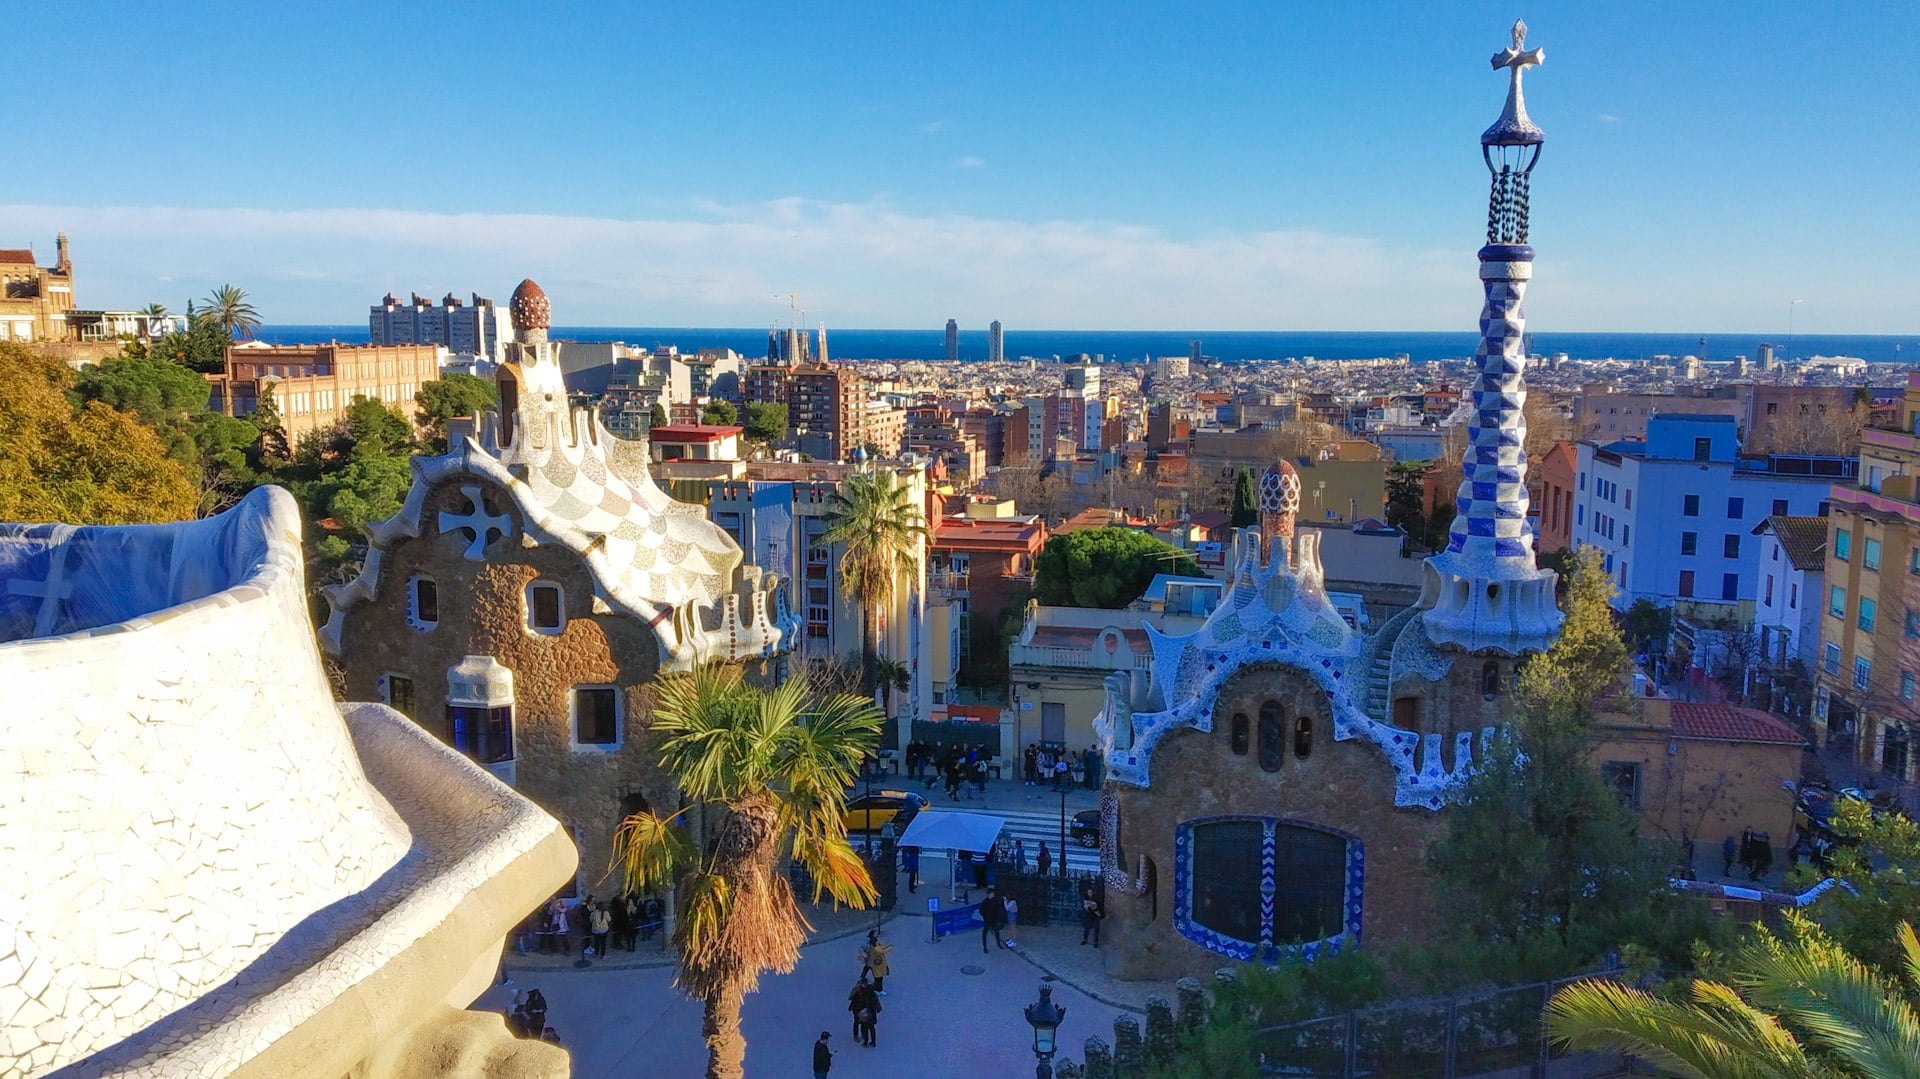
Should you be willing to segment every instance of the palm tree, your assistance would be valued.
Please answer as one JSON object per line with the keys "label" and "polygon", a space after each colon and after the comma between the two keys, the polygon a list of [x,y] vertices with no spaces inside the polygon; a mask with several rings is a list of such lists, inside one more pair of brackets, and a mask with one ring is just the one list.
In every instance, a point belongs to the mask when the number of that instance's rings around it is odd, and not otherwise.
{"label": "palm tree", "polygon": [[899,575],[916,570],[918,553],[927,533],[921,509],[913,503],[909,486],[884,469],[850,474],[832,496],[824,541],[843,546],[840,573],[849,596],[862,607],[862,670],[868,689],[876,688],[881,613],[892,603]]}
{"label": "palm tree", "polygon": [[147,305],[137,313],[144,316],[143,329],[143,342],[150,347],[154,338],[154,325],[160,320],[168,316],[169,312],[165,304],[155,302]]}
{"label": "palm tree", "polygon": [[221,325],[231,340],[237,332],[240,339],[250,340],[261,322],[257,312],[248,299],[248,295],[244,290],[227,283],[213,292],[204,302],[202,317],[211,319]]}
{"label": "palm tree", "polygon": [[1669,1000],[1611,982],[1589,981],[1561,990],[1547,1006],[1547,1023],[1554,1040],[1573,1049],[1629,1052],[1687,1079],[1920,1079],[1920,946],[1910,925],[1902,923],[1897,936],[1904,953],[1905,982],[1890,981],[1873,972],[1799,914],[1789,914],[1790,937],[1784,941],[1764,933],[1738,955],[1731,986],[1710,980],[1694,981],[1689,1002]]}
{"label": "palm tree", "polygon": [[755,991],[762,972],[790,973],[810,927],[783,873],[783,852],[806,869],[814,881],[814,901],[829,893],[837,902],[864,909],[877,895],[868,871],[847,842],[844,827],[845,791],[853,781],[857,763],[876,738],[883,721],[871,701],[845,694],[812,700],[797,678],[770,692],[746,686],[739,670],[712,666],[661,680],[651,730],[660,740],[661,766],[674,775],[690,805],[713,806],[720,823],[703,846],[689,837],[678,813],[665,819],[645,811],[624,819],[615,835],[610,872],[619,871],[628,890],[673,888],[679,915],[673,938],[680,956],[676,984],[703,1004],[709,1079],[740,1079],[745,1048],[739,1017],[745,994]]}
{"label": "palm tree", "polygon": [[876,660],[875,667],[876,686],[881,696],[881,705],[883,713],[891,715],[891,697],[894,692],[907,692],[911,687],[911,673],[906,663],[883,657]]}

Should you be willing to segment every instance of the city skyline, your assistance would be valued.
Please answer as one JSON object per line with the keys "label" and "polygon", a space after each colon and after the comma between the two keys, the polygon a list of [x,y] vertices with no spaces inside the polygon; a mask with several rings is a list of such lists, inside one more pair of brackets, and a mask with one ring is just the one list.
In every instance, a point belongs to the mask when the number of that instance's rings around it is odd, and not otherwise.
{"label": "city skyline", "polygon": [[[70,234],[84,306],[183,305],[227,280],[247,288],[270,323],[346,323],[385,292],[499,292],[528,274],[550,284],[567,324],[752,326],[787,322],[789,293],[811,322],[875,328],[986,324],[1093,329],[1452,330],[1462,324],[1485,178],[1469,139],[1497,115],[1505,80],[1486,65],[1514,15],[1525,15],[1549,61],[1528,79],[1532,112],[1551,139],[1552,179],[1533,194],[1546,228],[1538,273],[1555,284],[1529,313],[1542,332],[1787,332],[1790,306],[1801,334],[1911,332],[1913,221],[1879,209],[1910,202],[1914,152],[1896,138],[1866,154],[1836,117],[1868,111],[1897,132],[1910,126],[1920,81],[1907,57],[1917,16],[1901,7],[1817,14],[1780,3],[1755,7],[1736,22],[1654,8],[1577,14],[1560,8],[1276,13],[1250,6],[1187,16],[1129,7],[1099,15],[1007,7],[958,18],[886,9],[812,16],[719,8],[610,23],[564,6],[536,25],[513,22],[513,8],[479,5],[480,35],[370,34],[372,7],[350,7],[322,22],[299,12],[250,12],[245,20],[158,24],[129,4],[99,10],[94,61],[73,69],[48,47],[22,53],[22,84],[62,87],[23,119],[26,144],[59,147],[63,165],[17,176],[0,214],[0,240],[50,253],[54,232]],[[52,42],[69,31],[57,9],[21,12],[23,40]],[[554,56],[552,69],[526,70],[525,55]]]}

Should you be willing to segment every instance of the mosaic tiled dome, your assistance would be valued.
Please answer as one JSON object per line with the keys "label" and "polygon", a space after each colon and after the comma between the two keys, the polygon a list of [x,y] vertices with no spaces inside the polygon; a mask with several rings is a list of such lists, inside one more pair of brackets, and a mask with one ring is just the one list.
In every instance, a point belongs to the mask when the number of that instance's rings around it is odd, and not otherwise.
{"label": "mosaic tiled dome", "polygon": [[515,288],[510,301],[510,312],[515,331],[546,330],[550,324],[550,311],[548,297],[542,288],[531,279],[525,279]]}
{"label": "mosaic tiled dome", "polygon": [[1273,463],[1264,471],[1260,479],[1259,500],[1259,510],[1264,514],[1296,514],[1300,506],[1301,482],[1296,470],[1291,463],[1281,460]]}

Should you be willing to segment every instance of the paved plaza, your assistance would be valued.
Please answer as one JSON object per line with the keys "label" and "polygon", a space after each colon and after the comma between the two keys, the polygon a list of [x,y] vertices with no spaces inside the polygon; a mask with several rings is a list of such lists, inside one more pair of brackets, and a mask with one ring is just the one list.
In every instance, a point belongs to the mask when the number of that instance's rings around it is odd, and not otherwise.
{"label": "paved plaza", "polygon": [[[874,1049],[854,1044],[846,996],[860,973],[859,949],[865,938],[858,932],[807,946],[793,974],[766,977],[744,1007],[747,1076],[809,1075],[811,1046],[822,1030],[830,1030],[836,1054],[833,1079],[912,1076],[929,1079],[1032,1074],[1031,1030],[1023,1019],[1022,1006],[1035,1000],[1044,972],[1012,951],[981,952],[978,931],[929,942],[926,917],[902,917],[886,921],[883,938],[895,947]],[[699,1005],[673,987],[673,968],[510,970],[514,985],[493,987],[473,1007],[504,1012],[515,990],[540,988],[550,1004],[548,1020],[572,1054],[575,1079],[700,1076],[706,1060]],[[1111,1039],[1112,1022],[1121,1011],[1062,982],[1055,982],[1055,1000],[1067,1006],[1060,1042],[1076,1060],[1086,1037],[1097,1033]],[[1077,946],[1077,930],[1047,929],[1049,950]]]}

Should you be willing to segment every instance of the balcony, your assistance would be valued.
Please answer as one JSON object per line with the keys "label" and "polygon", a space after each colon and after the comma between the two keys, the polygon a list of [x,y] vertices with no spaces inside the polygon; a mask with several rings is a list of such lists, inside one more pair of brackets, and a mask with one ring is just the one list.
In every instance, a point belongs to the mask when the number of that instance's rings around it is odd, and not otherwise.
{"label": "balcony", "polygon": [[1130,648],[1116,654],[1110,654],[1095,649],[1013,643],[1009,647],[1009,666],[1047,667],[1098,670],[1150,669],[1152,661],[1151,655],[1133,652]]}
{"label": "balcony", "polygon": [[933,571],[928,574],[928,587],[934,594],[947,596],[966,595],[969,590],[969,571]]}

